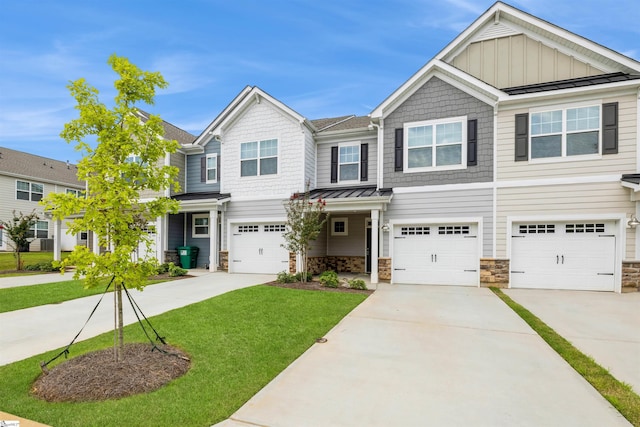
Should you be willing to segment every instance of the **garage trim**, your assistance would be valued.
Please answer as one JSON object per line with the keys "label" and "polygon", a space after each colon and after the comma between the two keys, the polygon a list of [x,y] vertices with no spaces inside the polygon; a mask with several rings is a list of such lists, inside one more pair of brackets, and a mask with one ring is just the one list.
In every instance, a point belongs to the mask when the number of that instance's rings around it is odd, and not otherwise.
{"label": "garage trim", "polygon": [[[512,235],[513,223],[530,222],[574,222],[615,221],[616,237],[615,255],[616,263],[614,267],[614,292],[621,293],[622,260],[625,258],[626,238],[626,214],[622,213],[620,214],[600,214],[552,215],[542,215],[506,216],[506,226],[505,230],[507,258],[512,261]],[[508,285],[511,289],[511,278]]]}
{"label": "garage trim", "polygon": [[477,252],[478,256],[477,263],[477,287],[480,287],[480,258],[482,257],[483,239],[484,234],[483,221],[482,217],[420,217],[416,218],[406,218],[393,220],[389,220],[390,232],[386,233],[389,240],[389,247],[388,252],[391,257],[391,283],[394,284],[394,270],[395,266],[394,247],[394,237],[393,233],[396,226],[419,224],[425,224],[439,226],[439,225],[462,224],[475,224],[477,227]]}

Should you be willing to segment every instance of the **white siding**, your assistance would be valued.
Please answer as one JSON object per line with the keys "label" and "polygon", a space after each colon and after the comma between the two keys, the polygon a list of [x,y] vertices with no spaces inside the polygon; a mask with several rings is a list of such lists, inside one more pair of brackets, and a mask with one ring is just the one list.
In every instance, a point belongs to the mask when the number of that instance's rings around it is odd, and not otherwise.
{"label": "white siding", "polygon": [[[515,114],[528,112],[528,109],[501,111],[498,116],[497,154],[498,166],[497,181],[510,180],[563,177],[593,175],[622,174],[636,172],[637,129],[637,100],[635,96],[631,95],[617,98],[594,98],[593,101],[602,103],[619,102],[619,127],[618,154],[603,155],[601,159],[581,161],[567,161],[531,164],[526,161],[514,162],[515,144],[514,140],[515,130]],[[570,104],[571,100],[562,99],[562,105]]]}
{"label": "white siding", "polygon": [[[507,216],[555,216],[559,218],[570,216],[607,215],[617,216],[622,215],[628,217],[635,213],[635,202],[630,201],[629,190],[622,187],[619,182],[605,183],[541,186],[498,189],[497,220],[496,236],[497,240],[497,258],[503,258],[507,256],[507,239],[510,232],[507,228]],[[635,259],[635,229],[627,229],[625,259]]]}
{"label": "white siding", "polygon": [[231,201],[228,205],[227,211],[225,213],[225,222],[222,226],[222,245],[224,249],[228,249],[227,228],[229,221],[234,221],[247,218],[254,219],[268,220],[272,218],[277,218],[279,219],[286,218],[286,212],[284,206],[284,200],[280,199],[268,200],[244,201],[237,202]]}
{"label": "white siding", "polygon": [[[305,137],[300,124],[277,108],[265,99],[261,99],[260,103],[253,102],[242,115],[223,132],[222,155],[224,171],[224,180],[221,184],[221,191],[236,197],[242,197],[278,195],[290,194],[304,189],[305,149],[304,151]],[[274,175],[240,177],[240,147],[242,143],[269,139],[278,138],[278,173]]]}

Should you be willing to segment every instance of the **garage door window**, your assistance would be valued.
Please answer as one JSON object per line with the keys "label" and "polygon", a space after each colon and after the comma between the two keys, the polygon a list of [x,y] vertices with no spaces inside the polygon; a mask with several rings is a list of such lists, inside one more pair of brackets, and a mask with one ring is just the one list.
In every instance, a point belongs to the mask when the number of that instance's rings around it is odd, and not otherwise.
{"label": "garage door window", "polygon": [[401,227],[401,235],[429,235],[430,233],[430,227],[426,226],[409,226],[405,227]]}
{"label": "garage door window", "polygon": [[605,224],[596,224],[590,223],[592,224],[566,224],[565,232],[568,233],[605,233]]}
{"label": "garage door window", "polygon": [[441,235],[468,235],[470,232],[470,227],[465,225],[466,226],[439,226],[438,229],[438,234]]}
{"label": "garage door window", "polygon": [[525,224],[519,226],[519,234],[551,234],[555,233],[555,224]]}
{"label": "garage door window", "polygon": [[284,232],[285,230],[285,225],[283,224],[270,224],[268,225],[264,225],[264,232]]}
{"label": "garage door window", "polygon": [[238,232],[241,233],[254,233],[259,231],[259,226],[257,225],[242,225],[238,227]]}

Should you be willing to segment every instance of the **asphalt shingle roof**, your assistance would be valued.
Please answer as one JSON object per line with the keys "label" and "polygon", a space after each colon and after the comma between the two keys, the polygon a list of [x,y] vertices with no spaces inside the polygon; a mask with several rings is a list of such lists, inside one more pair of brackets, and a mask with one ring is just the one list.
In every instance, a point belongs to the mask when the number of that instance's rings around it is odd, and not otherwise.
{"label": "asphalt shingle roof", "polygon": [[0,147],[0,174],[3,174],[22,177],[43,182],[60,183],[67,184],[70,186],[84,188],[85,184],[77,179],[77,166],[73,164],[23,152],[14,150],[4,147]]}
{"label": "asphalt shingle roof", "polygon": [[333,118],[327,118],[311,120],[311,123],[318,129],[318,133],[329,131],[336,131],[358,129],[367,128],[370,122],[370,118],[367,116],[361,116],[350,115],[346,116],[342,116]]}
{"label": "asphalt shingle roof", "polygon": [[[166,121],[162,120],[162,124],[165,133],[164,138],[168,140],[176,140],[180,145],[191,144],[196,138],[196,136]],[[149,119],[150,114],[142,110],[138,109],[138,112],[144,122]]]}

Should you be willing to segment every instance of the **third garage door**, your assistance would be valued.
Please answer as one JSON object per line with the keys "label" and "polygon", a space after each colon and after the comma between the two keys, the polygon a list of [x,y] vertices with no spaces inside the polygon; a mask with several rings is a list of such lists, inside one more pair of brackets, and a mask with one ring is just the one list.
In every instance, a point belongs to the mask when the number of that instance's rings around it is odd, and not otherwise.
{"label": "third garage door", "polygon": [[479,266],[477,224],[416,224],[414,225],[398,225],[394,227],[393,246],[393,283],[400,283],[449,285],[478,286],[478,264]]}
{"label": "third garage door", "polygon": [[606,221],[582,222],[531,222],[514,224],[512,228],[511,247],[511,287],[520,288],[562,289],[581,290],[613,291],[615,286],[615,269],[616,227],[614,221]]}

